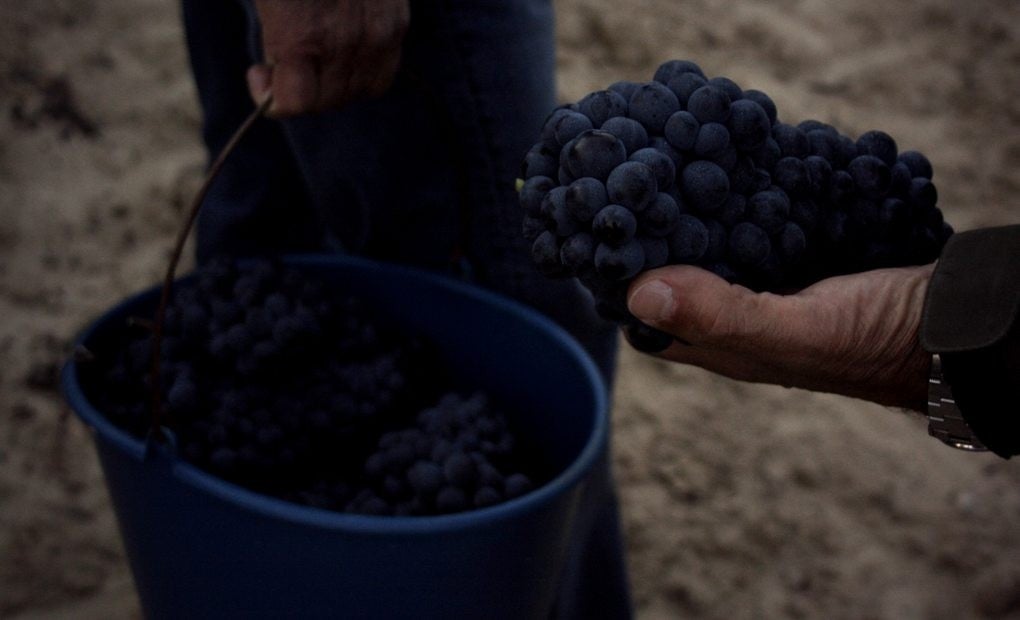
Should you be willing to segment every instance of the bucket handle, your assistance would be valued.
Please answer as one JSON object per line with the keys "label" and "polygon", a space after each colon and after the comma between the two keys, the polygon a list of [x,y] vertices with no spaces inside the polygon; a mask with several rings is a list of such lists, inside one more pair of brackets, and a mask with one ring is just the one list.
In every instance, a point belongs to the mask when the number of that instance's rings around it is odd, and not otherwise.
{"label": "bucket handle", "polygon": [[257,120],[265,114],[272,102],[272,96],[268,95],[248,116],[219,153],[207,172],[203,182],[190,205],[185,223],[178,232],[165,276],[153,324],[150,365],[151,405],[152,414],[148,440],[163,444],[167,441],[167,434],[161,431],[165,413],[162,400],[161,377],[161,353],[164,323],[177,267],[183,252],[183,248],[210,187],[220,172],[226,160]]}

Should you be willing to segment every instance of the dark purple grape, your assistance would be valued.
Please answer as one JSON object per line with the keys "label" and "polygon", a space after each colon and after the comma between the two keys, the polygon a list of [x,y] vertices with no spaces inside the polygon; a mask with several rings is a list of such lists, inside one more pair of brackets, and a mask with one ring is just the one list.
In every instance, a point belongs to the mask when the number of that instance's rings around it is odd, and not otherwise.
{"label": "dark purple grape", "polygon": [[616,247],[606,244],[601,244],[597,247],[595,255],[595,266],[599,275],[610,281],[625,280],[631,278],[640,271],[644,263],[644,255],[642,245],[637,241],[633,239],[622,246]]}
{"label": "dark purple grape", "polygon": [[585,115],[578,112],[569,111],[564,114],[560,115],[554,127],[554,135],[558,144],[565,145],[585,131],[593,129],[592,121]]}
{"label": "dark purple grape", "polygon": [[533,146],[525,156],[522,167],[522,177],[526,179],[537,177],[551,177],[556,175],[558,168],[557,158],[553,157],[540,143]]}
{"label": "dark purple grape", "polygon": [[725,171],[715,163],[704,161],[696,161],[689,164],[683,169],[680,183],[684,199],[691,206],[699,211],[710,212],[723,203],[729,194],[729,180]]}
{"label": "dark purple grape", "polygon": [[589,118],[594,127],[599,127],[610,118],[618,116],[626,116],[628,112],[628,100],[615,91],[609,90],[603,90],[590,93],[578,102],[578,111]]}
{"label": "dark purple grape", "polygon": [[669,260],[669,245],[666,239],[653,237],[639,237],[638,240],[642,247],[645,258],[642,271],[653,269],[667,264]]}
{"label": "dark purple grape", "polygon": [[935,185],[929,179],[922,177],[916,177],[912,180],[909,194],[911,203],[918,207],[935,207],[938,197]]}
{"label": "dark purple grape", "polygon": [[728,120],[730,113],[731,100],[724,90],[712,85],[707,85],[696,90],[691,94],[687,104],[687,110],[701,123],[713,122],[724,123]]}
{"label": "dark purple grape", "polygon": [[767,257],[771,251],[771,246],[768,235],[764,230],[752,223],[746,222],[737,225],[731,230],[728,245],[728,256],[733,263],[743,267],[754,268],[761,264]]}
{"label": "dark purple grape", "polygon": [[773,100],[766,94],[761,91],[753,89],[743,91],[743,98],[755,102],[764,110],[771,125],[777,124],[777,107]]}
{"label": "dark purple grape", "polygon": [[547,231],[540,234],[533,244],[531,250],[531,256],[533,261],[539,268],[544,273],[548,275],[559,275],[562,270],[562,266],[560,262],[560,244],[555,234],[551,232]]}
{"label": "dark purple grape", "polygon": [[699,65],[692,61],[686,60],[670,60],[663,63],[656,69],[653,79],[659,83],[666,84],[672,79],[685,74],[694,74],[706,80],[706,77]]}
{"label": "dark purple grape", "polygon": [[547,193],[542,202],[541,211],[542,218],[546,221],[548,229],[560,237],[566,237],[577,231],[579,223],[570,216],[566,203],[567,187],[557,186]]}
{"label": "dark purple grape", "polygon": [[643,163],[635,161],[630,161],[619,164],[609,175],[606,186],[610,202],[622,205],[637,213],[645,209],[654,199],[658,190],[655,172]]}
{"label": "dark purple grape", "polygon": [[639,322],[630,322],[624,326],[624,332],[628,341],[636,350],[647,353],[658,353],[667,349],[674,341],[673,336],[644,324]]}
{"label": "dark purple grape", "polygon": [[680,104],[675,94],[663,84],[654,81],[641,85],[633,94],[629,102],[629,116],[643,125],[650,134],[662,134],[666,123],[672,114],[679,110]]}
{"label": "dark purple grape", "polygon": [[873,130],[865,133],[860,136],[856,142],[857,156],[866,155],[874,156],[881,160],[887,166],[892,167],[897,162],[897,145],[893,138],[884,132]]}
{"label": "dark purple grape", "polygon": [[694,263],[701,259],[708,247],[709,239],[709,231],[702,221],[696,217],[684,214],[679,216],[676,226],[668,239],[672,261],[679,263]]}
{"label": "dark purple grape", "polygon": [[910,150],[899,154],[898,161],[906,165],[912,177],[922,177],[931,180],[933,176],[933,169],[931,163],[924,155],[917,151]]}
{"label": "dark purple grape", "polygon": [[776,248],[781,258],[788,264],[795,264],[799,262],[803,256],[806,249],[806,236],[802,228],[794,222],[787,222],[777,236]]}
{"label": "dark purple grape", "polygon": [[891,172],[888,166],[880,159],[871,155],[860,155],[850,162],[847,169],[853,179],[858,191],[869,196],[878,196],[883,194],[889,189],[891,182]]}
{"label": "dark purple grape", "polygon": [[656,180],[657,188],[665,188],[669,187],[674,183],[676,172],[676,168],[673,161],[669,156],[654,148],[645,148],[632,153],[629,158],[629,161],[639,162],[649,167],[654,174]]}
{"label": "dark purple grape", "polygon": [[686,110],[691,94],[696,90],[708,84],[707,80],[703,77],[695,73],[684,73],[671,78],[666,84],[669,89],[674,92],[682,108]]}
{"label": "dark purple grape", "polygon": [[632,119],[627,117],[617,116],[608,119],[601,127],[602,131],[607,131],[615,136],[624,144],[627,154],[631,154],[641,149],[645,148],[648,144],[649,137],[647,132],[643,125]]}
{"label": "dark purple grape", "polygon": [[574,178],[591,177],[604,181],[608,177],[610,172],[626,160],[626,150],[622,142],[611,133],[599,130],[591,130],[581,134],[571,145],[564,147],[567,166]]}
{"label": "dark purple grape", "polygon": [[566,188],[565,202],[567,211],[576,222],[583,223],[590,222],[597,212],[607,205],[609,200],[605,185],[597,179],[589,177],[584,177],[573,182]]}
{"label": "dark purple grape", "polygon": [[730,108],[730,116],[727,124],[731,131],[732,142],[739,149],[746,151],[751,151],[760,147],[770,135],[771,124],[767,113],[759,104],[750,100],[742,99],[733,101]]}
{"label": "dark purple grape", "polygon": [[543,176],[530,177],[521,187],[519,197],[519,201],[526,214],[537,218],[541,213],[542,199],[557,185],[551,178]]}
{"label": "dark purple grape", "polygon": [[685,111],[679,111],[670,116],[664,129],[664,135],[668,142],[675,148],[682,151],[686,151],[693,150],[700,128],[700,124],[696,118],[689,112]]}
{"label": "dark purple grape", "polygon": [[591,234],[584,232],[578,232],[566,239],[563,243],[560,250],[560,260],[562,265],[576,272],[576,271],[585,266],[593,264],[595,249],[597,243]]}
{"label": "dark purple grape", "polygon": [[680,215],[680,209],[676,202],[670,195],[660,192],[649,207],[639,215],[639,228],[642,233],[656,237],[665,237],[673,231]]}
{"label": "dark purple grape", "polygon": [[743,97],[743,91],[732,79],[720,76],[708,80],[708,85],[718,88],[727,94],[731,102],[735,102],[739,100]]}
{"label": "dark purple grape", "polygon": [[701,159],[712,159],[722,154],[730,144],[730,134],[725,125],[713,122],[709,122],[701,125],[694,146],[694,154]]}
{"label": "dark purple grape", "polygon": [[607,89],[621,95],[625,101],[629,101],[630,98],[640,85],[638,82],[626,81],[618,81],[610,85]]}
{"label": "dark purple grape", "polygon": [[756,166],[764,171],[771,171],[782,155],[778,144],[773,138],[768,137],[761,147],[750,153]]}
{"label": "dark purple grape", "polygon": [[794,157],[784,157],[777,162],[773,173],[774,183],[792,197],[801,197],[810,193],[811,184],[809,178],[809,172],[805,161]]}
{"label": "dark purple grape", "polygon": [[791,157],[804,158],[811,154],[811,147],[807,135],[798,127],[783,123],[777,123],[772,129],[772,136],[776,141],[783,157]]}
{"label": "dark purple grape", "polygon": [[748,199],[748,220],[770,234],[775,234],[782,228],[789,218],[791,204],[787,195],[781,191],[768,190],[756,193]]}
{"label": "dark purple grape", "polygon": [[626,243],[632,240],[637,230],[637,221],[633,212],[626,207],[616,204],[610,204],[598,212],[592,222],[592,231],[595,237],[603,243],[618,246]]}

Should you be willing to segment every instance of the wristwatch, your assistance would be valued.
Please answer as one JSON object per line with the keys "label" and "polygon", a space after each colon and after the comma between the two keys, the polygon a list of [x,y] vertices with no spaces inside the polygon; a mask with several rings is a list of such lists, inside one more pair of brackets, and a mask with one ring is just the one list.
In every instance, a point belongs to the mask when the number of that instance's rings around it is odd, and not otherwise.
{"label": "wristwatch", "polygon": [[981,229],[955,234],[948,240],[935,267],[926,294],[919,333],[920,345],[932,358],[928,389],[929,434],[951,446],[970,451],[990,450],[1003,457],[1020,453],[1020,436],[1017,423],[1018,408],[1011,394],[1020,373],[1020,226]]}
{"label": "wristwatch", "polygon": [[950,446],[969,451],[987,451],[987,447],[976,437],[957,406],[951,388],[942,371],[942,362],[939,354],[935,352],[932,356],[931,370],[929,380],[927,405],[928,429],[930,435]]}

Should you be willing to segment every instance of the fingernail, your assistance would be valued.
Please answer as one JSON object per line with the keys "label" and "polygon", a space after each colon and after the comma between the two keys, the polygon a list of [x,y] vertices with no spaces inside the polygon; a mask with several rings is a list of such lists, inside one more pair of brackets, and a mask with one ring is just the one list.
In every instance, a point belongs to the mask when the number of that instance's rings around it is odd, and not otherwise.
{"label": "fingernail", "polygon": [[262,102],[269,93],[269,72],[264,66],[253,66],[248,70],[246,75],[250,94],[253,100],[258,104]]}
{"label": "fingernail", "polygon": [[640,320],[647,322],[657,322],[667,318],[672,314],[674,303],[673,291],[663,280],[651,280],[635,290],[628,300],[628,308],[633,315]]}

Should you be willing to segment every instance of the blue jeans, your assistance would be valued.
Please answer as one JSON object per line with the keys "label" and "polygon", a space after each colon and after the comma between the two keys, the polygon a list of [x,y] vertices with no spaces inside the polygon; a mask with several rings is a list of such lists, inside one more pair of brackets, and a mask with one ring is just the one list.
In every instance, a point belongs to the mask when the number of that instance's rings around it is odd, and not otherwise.
{"label": "blue jeans", "polygon": [[[197,229],[199,261],[218,254],[255,255],[294,251],[341,251],[438,270],[467,264],[475,283],[531,305],[558,322],[582,342],[611,386],[617,342],[614,327],[598,318],[586,293],[574,281],[549,281],[530,264],[528,245],[522,235],[514,182],[524,153],[537,138],[544,117],[555,107],[553,11],[550,0],[414,0],[399,74],[392,89],[380,99],[352,104],[339,111],[281,121],[261,120],[233,154],[207,197]],[[245,84],[245,69],[261,57],[258,26],[250,3],[236,0],[182,0],[190,57],[204,115],[203,138],[211,154],[217,153],[252,108]],[[587,491],[579,514],[568,567],[553,616],[563,618],[629,618],[630,604],[609,455],[605,455]]]}

